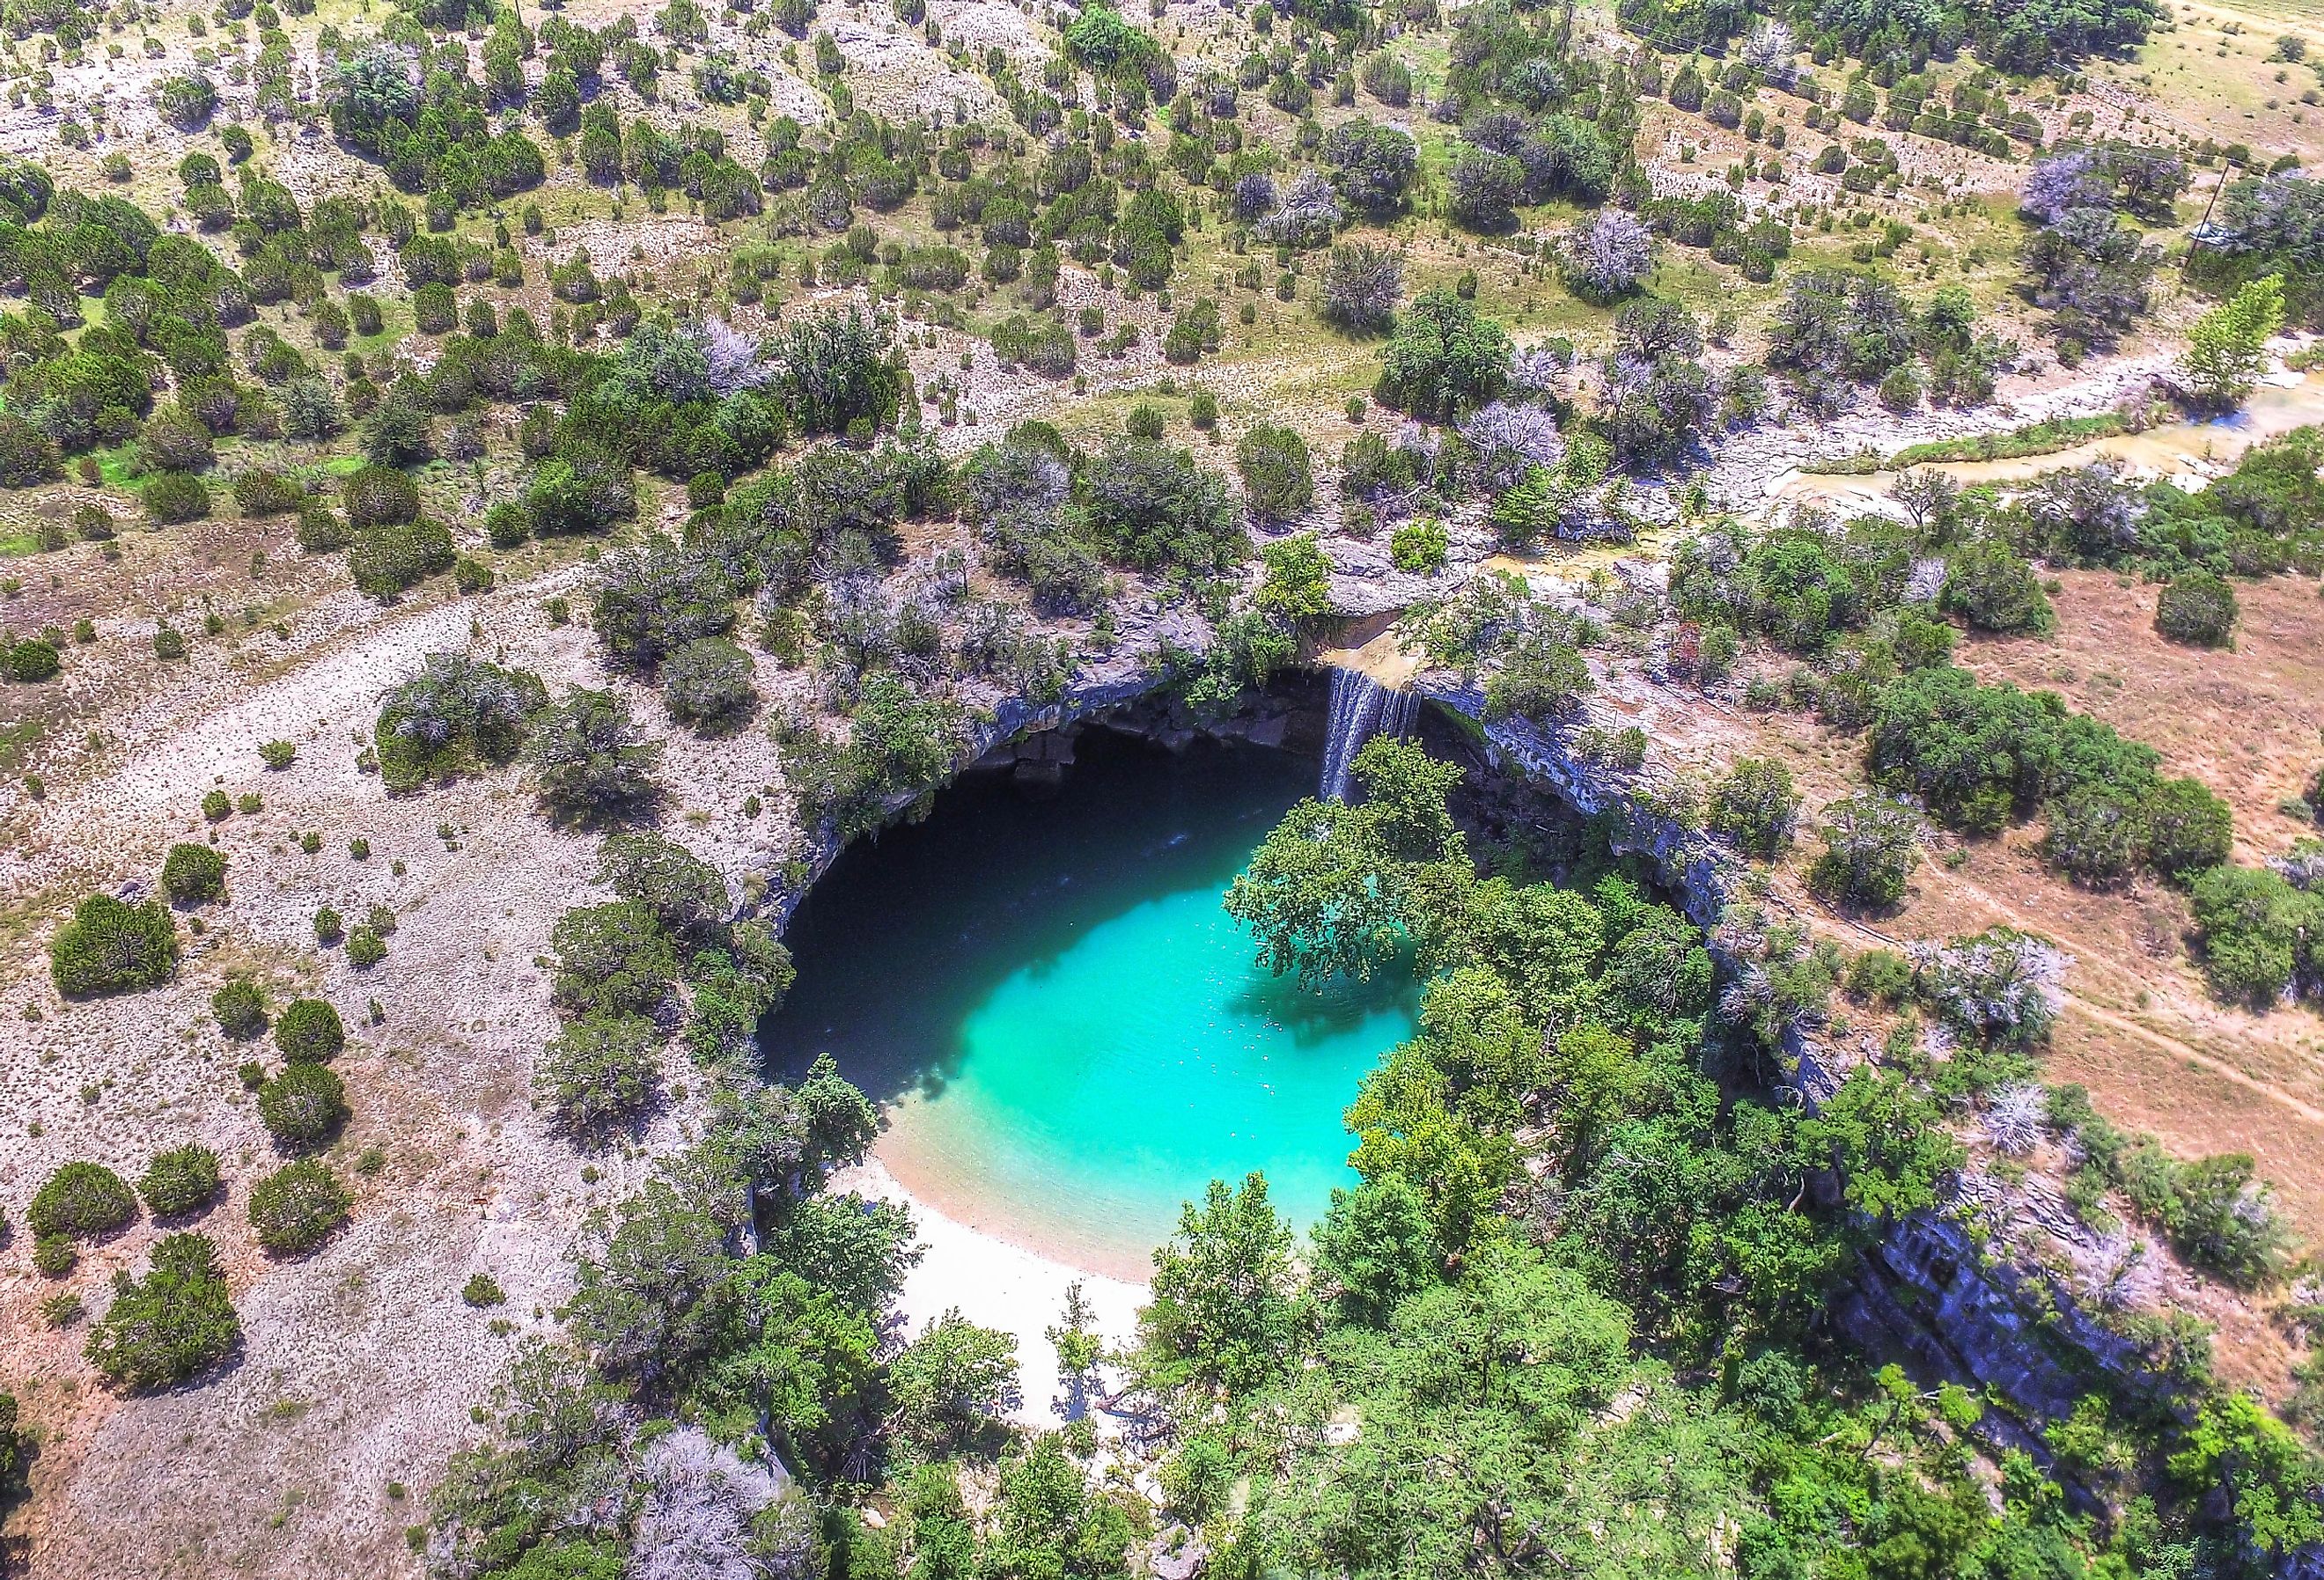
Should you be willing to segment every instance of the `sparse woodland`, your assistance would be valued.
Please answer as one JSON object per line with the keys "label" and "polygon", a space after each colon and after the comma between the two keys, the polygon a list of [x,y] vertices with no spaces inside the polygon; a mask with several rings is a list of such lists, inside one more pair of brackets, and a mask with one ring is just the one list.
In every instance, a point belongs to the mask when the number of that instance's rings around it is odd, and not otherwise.
{"label": "sparse woodland", "polygon": [[[1110,7],[956,0],[529,6],[506,0],[8,1],[0,5],[0,988],[11,1003],[0,1086],[0,1572],[893,1577],[1741,1575],[1750,1580],[2287,1575],[2324,1551],[2324,1329],[2312,1261],[2324,1154],[2211,1137],[2080,1050],[2095,1021],[2305,1115],[2324,984],[2324,717],[2299,683],[2324,640],[2324,438],[2296,420],[2324,311],[2310,23],[2137,0],[1920,7],[1327,0]],[[1253,1174],[1186,1204],[1134,1333],[1100,1334],[1078,1289],[1042,1335],[901,1316],[916,1224],[832,1180],[877,1143],[880,1113],[832,1061],[770,1084],[755,1031],[795,981],[780,926],[837,849],[913,816],[1028,710],[1138,693],[1194,728],[1234,717],[1358,614],[1392,623],[1444,750],[1379,738],[1356,757],[1353,802],[1305,801],[1258,848],[1227,904],[1277,975],[1416,978],[1422,1028],[1347,1096],[1354,1184],[1303,1234]],[[1865,1341],[1849,1316],[1883,1245],[1938,1222],[2024,1279],[2024,1344],[2074,1358],[2075,1397],[2050,1411]],[[2220,698],[2284,674],[2286,748],[2151,739],[2050,652],[2103,585],[2116,663],[2189,702],[2191,734],[2260,727]],[[1509,802],[1549,792],[1480,765],[1510,739],[1549,743],[1619,802],[1572,839]],[[1670,868],[1613,849],[1621,816],[1711,854],[1726,907],[1692,920]],[[2241,411],[2238,442],[2161,476],[2135,441]],[[1072,1418],[1022,1397],[1025,1345],[1055,1347]],[[2199,1026],[2263,1051],[2188,1058]]]}

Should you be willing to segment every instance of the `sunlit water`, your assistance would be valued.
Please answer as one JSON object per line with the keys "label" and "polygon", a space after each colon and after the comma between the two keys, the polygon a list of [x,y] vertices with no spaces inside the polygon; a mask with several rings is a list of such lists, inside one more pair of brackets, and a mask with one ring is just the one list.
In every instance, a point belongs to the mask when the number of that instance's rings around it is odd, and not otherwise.
{"label": "sunlit water", "polygon": [[1092,734],[1060,792],[1035,800],[1001,782],[970,782],[945,794],[929,821],[849,851],[810,894],[789,930],[800,977],[787,1004],[762,1027],[762,1044],[777,1074],[794,1074],[823,1049],[890,1111],[879,1155],[905,1187],[950,1216],[1093,1270],[1144,1277],[1150,1251],[1209,1179],[1265,1170],[1275,1199],[1296,1222],[1312,1222],[1350,1175],[1342,1113],[1364,1073],[1412,1030],[1416,997],[1409,986],[1342,984],[1319,993],[1269,977],[1219,902],[1228,883],[1281,813],[1314,789],[1314,761],[1270,751],[1201,746],[1176,759],[1130,741]]}

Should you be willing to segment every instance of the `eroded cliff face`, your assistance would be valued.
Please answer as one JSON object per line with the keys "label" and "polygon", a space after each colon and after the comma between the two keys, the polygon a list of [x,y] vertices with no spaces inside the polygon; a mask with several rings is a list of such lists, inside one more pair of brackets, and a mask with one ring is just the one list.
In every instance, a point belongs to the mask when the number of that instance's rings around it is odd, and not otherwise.
{"label": "eroded cliff face", "polygon": [[[2128,1319],[2135,1313],[2187,1309],[2219,1300],[2153,1244],[2128,1232],[2099,1233],[2085,1224],[2041,1170],[2007,1181],[1972,1166],[1944,1207],[1901,1221],[1860,1259],[1859,1277],[1831,1313],[1841,1330],[1871,1348],[1910,1355],[1924,1377],[1961,1383],[1997,1404],[1980,1428],[1998,1446],[2021,1448],[2055,1470],[2041,1429],[2093,1391],[2140,1394],[2175,1409],[2184,1391]],[[1415,680],[1422,695],[1474,722],[1493,763],[1543,787],[1609,832],[1614,851],[1648,860],[1682,910],[1704,931],[1724,973],[1742,966],[1718,938],[1729,903],[1744,895],[1748,869],[1729,844],[1703,831],[1687,812],[1688,759],[1725,735],[1719,704],[1630,678],[1601,676],[1601,688],[1566,720],[1486,719],[1481,687],[1437,672]],[[1786,1082],[1812,1106],[1829,1096],[1861,1055],[1795,1029],[1785,1036]],[[1646,729],[1653,746],[1639,767],[1627,770],[1583,753],[1586,734],[1629,725]]]}

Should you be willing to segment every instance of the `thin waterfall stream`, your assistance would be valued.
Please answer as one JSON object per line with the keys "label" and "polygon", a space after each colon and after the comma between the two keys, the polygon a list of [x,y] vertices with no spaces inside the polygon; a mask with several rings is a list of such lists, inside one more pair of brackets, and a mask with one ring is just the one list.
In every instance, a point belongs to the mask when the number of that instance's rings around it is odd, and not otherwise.
{"label": "thin waterfall stream", "polygon": [[1418,698],[1415,694],[1391,688],[1359,670],[1337,667],[1333,670],[1329,731],[1319,789],[1321,799],[1345,800],[1354,759],[1366,742],[1379,733],[1400,737],[1410,732],[1416,716]]}

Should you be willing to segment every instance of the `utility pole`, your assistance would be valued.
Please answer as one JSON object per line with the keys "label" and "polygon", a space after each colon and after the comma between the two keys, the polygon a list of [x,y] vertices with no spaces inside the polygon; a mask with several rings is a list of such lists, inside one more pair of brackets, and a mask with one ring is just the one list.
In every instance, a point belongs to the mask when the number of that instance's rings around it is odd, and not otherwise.
{"label": "utility pole", "polygon": [[2181,273],[2183,276],[2190,265],[2194,254],[2202,244],[2202,234],[2209,225],[2218,199],[2228,177],[2236,167],[2233,161],[2223,161],[2221,172],[2209,200],[2202,218],[2190,236],[2190,245],[2182,261]]}

